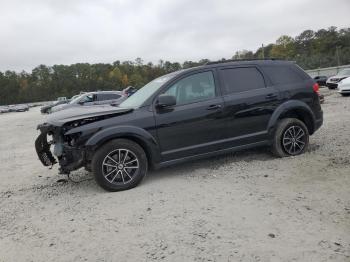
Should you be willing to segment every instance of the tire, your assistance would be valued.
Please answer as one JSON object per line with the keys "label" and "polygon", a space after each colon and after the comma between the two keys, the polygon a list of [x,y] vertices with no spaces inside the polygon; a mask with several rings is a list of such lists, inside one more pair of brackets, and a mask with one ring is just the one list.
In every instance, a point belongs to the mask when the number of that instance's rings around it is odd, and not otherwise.
{"label": "tire", "polygon": [[136,187],[146,175],[148,168],[147,156],[141,146],[131,140],[125,139],[116,139],[108,142],[97,150],[92,159],[92,169],[96,182],[103,188],[108,191],[118,191],[127,190]]}
{"label": "tire", "polygon": [[309,133],[307,128],[305,124],[301,121],[297,119],[293,118],[286,118],[279,121],[277,125],[273,140],[272,148],[272,152],[275,156],[282,157],[292,156],[299,155],[305,152],[308,147],[309,143]]}

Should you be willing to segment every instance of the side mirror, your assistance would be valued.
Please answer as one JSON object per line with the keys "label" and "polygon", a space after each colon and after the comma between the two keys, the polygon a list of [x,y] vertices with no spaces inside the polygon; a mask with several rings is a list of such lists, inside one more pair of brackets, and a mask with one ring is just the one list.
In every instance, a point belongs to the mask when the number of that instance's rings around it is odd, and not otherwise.
{"label": "side mirror", "polygon": [[84,105],[84,101],[79,101],[78,104],[80,105]]}
{"label": "side mirror", "polygon": [[167,95],[163,94],[158,97],[157,106],[159,108],[164,108],[176,105],[176,100],[175,96]]}

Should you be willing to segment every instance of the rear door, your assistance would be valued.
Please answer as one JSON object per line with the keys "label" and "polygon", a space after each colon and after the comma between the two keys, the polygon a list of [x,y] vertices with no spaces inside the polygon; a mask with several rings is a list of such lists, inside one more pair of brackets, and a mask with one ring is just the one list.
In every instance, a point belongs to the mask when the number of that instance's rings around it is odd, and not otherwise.
{"label": "rear door", "polygon": [[263,65],[262,70],[268,75],[276,89],[280,91],[282,99],[286,100],[293,99],[301,100],[307,104],[312,107],[314,102],[318,102],[318,95],[313,91],[312,87],[315,81],[301,69],[298,66],[289,64],[277,65]]}
{"label": "rear door", "polygon": [[224,110],[224,115],[227,125],[225,130],[224,137],[228,139],[229,146],[239,146],[264,141],[267,139],[267,130],[268,122],[274,110],[277,106],[279,102],[279,92],[274,87],[269,85],[269,81],[264,76],[258,67],[253,66],[234,66],[222,67],[218,69],[223,95],[225,105]]}

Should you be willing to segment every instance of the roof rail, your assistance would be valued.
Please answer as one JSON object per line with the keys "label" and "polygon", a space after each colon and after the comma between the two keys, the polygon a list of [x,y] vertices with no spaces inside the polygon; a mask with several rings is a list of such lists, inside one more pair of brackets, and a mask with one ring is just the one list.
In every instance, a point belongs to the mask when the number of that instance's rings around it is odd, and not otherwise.
{"label": "roof rail", "polygon": [[282,60],[284,59],[272,58],[262,58],[264,59],[258,58],[254,58],[252,59],[234,59],[226,60],[214,61],[205,63],[205,65],[217,64],[231,62],[249,61],[253,61],[270,60],[274,61],[277,60]]}

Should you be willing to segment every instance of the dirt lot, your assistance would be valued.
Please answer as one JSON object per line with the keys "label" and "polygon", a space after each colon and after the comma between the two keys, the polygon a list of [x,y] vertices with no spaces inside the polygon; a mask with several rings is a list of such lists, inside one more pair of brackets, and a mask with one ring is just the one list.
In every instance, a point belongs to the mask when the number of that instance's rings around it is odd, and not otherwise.
{"label": "dirt lot", "polygon": [[132,190],[116,193],[108,193],[99,188],[85,170],[75,172],[72,177],[77,180],[86,180],[79,183],[58,183],[57,166],[50,170],[41,165],[34,151],[34,140],[38,133],[34,127],[43,120],[38,107],[24,113],[12,113],[0,115],[0,261],[150,261],[154,260],[179,261],[350,261],[350,97],[341,97],[336,92],[325,91],[327,101],[323,106],[326,124],[311,138],[311,145],[308,152],[302,156],[279,159],[274,158],[266,149],[251,150],[156,171],[149,174],[140,186]]}

